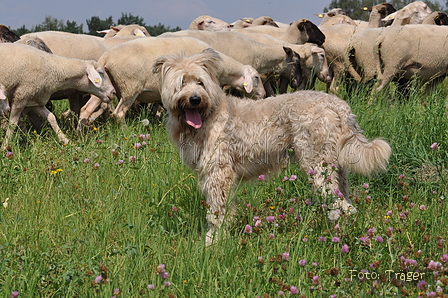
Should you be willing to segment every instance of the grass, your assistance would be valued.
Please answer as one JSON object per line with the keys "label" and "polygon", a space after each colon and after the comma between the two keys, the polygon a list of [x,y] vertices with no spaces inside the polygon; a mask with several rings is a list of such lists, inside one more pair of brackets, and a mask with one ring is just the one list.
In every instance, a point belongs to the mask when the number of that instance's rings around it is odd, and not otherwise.
{"label": "grass", "polygon": [[[391,297],[448,295],[448,212],[446,199],[448,195],[448,114],[445,85],[430,95],[422,95],[418,90],[411,92],[409,98],[399,99],[393,88],[372,96],[367,88],[359,88],[350,94],[341,89],[339,96],[348,101],[369,138],[382,137],[390,142],[393,152],[388,172],[369,178],[354,174],[350,176],[352,198],[360,212],[350,216],[343,215],[335,222],[328,221],[323,199],[311,192],[307,177],[294,164],[270,181],[257,181],[239,186],[235,194],[239,207],[234,222],[228,227],[229,237],[208,248],[204,246],[207,227],[205,216],[207,207],[198,189],[196,179],[182,163],[162,124],[143,125],[141,120],[148,116],[143,113],[121,126],[108,122],[99,124],[81,137],[76,136],[68,120],[60,124],[74,142],[66,146],[58,145],[52,130],[46,126],[40,134],[30,131],[16,134],[10,153],[1,155],[0,257],[0,297],[9,297],[17,291],[20,297],[277,297],[283,296],[312,297]],[[65,108],[63,104],[57,107],[58,114]],[[432,143],[437,143],[437,149],[431,150]]]}

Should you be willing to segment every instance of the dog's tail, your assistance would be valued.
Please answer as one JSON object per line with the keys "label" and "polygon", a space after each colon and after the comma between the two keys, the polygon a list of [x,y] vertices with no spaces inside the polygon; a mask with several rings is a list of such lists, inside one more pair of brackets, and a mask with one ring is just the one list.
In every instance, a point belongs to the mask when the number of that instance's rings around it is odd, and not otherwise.
{"label": "dog's tail", "polygon": [[346,119],[347,128],[343,130],[346,132],[345,136],[341,140],[342,143],[340,149],[338,161],[339,165],[349,170],[366,176],[386,170],[391,153],[391,147],[387,142],[380,138],[369,141],[362,133],[356,121],[356,117],[354,114],[350,114]]}

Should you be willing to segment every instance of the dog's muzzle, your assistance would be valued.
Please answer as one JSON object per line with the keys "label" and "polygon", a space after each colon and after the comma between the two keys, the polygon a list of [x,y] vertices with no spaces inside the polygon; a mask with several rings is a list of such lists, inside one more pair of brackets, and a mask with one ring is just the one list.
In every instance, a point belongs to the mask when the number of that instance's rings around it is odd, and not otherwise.
{"label": "dog's muzzle", "polygon": [[190,105],[196,107],[194,106],[198,106],[201,102],[201,97],[197,96],[198,95],[194,95],[190,97],[189,100]]}

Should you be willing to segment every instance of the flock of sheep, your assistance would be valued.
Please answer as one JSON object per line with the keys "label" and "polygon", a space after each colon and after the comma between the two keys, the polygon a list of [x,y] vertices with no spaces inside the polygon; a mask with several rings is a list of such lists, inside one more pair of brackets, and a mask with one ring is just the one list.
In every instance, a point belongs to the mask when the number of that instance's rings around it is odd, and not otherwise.
{"label": "flock of sheep", "polygon": [[[21,117],[28,116],[33,120],[37,114],[46,118],[56,133],[60,142],[65,144],[69,141],[60,129],[55,116],[46,106],[52,100],[69,99],[71,111],[79,116],[78,130],[92,122],[105,112],[110,113],[119,122],[123,120],[127,112],[136,102],[160,103],[159,78],[151,72],[152,63],[160,56],[182,52],[188,55],[198,53],[210,47],[218,51],[223,60],[218,80],[226,91],[238,96],[259,99],[289,90],[313,89],[316,78],[327,84],[329,92],[336,92],[341,79],[349,76],[358,82],[368,82],[377,79],[376,89],[380,90],[392,80],[402,87],[415,78],[429,89],[444,80],[448,70],[448,27],[437,25],[448,25],[448,18],[444,13],[431,11],[422,1],[416,1],[399,10],[386,2],[364,9],[370,12],[369,22],[353,20],[339,8],[321,15],[322,21],[318,26],[306,19],[300,19],[288,24],[279,23],[268,17],[241,19],[231,24],[209,16],[201,16],[193,20],[188,30],[166,33],[152,38],[144,27],[136,25],[110,27],[102,38],[88,35],[51,31],[31,33],[19,37],[6,26],[0,24],[0,61],[2,68],[0,75],[0,116],[9,116],[9,122],[2,148],[6,149]],[[119,100],[115,107],[112,101],[115,97]]]}

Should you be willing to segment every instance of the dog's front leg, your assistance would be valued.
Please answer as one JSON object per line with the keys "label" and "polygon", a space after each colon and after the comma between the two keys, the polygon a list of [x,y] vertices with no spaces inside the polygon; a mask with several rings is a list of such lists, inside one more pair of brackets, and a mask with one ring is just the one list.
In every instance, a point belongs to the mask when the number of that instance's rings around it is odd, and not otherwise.
{"label": "dog's front leg", "polygon": [[218,240],[218,233],[225,220],[226,216],[231,218],[234,213],[234,208],[233,203],[228,200],[229,195],[233,182],[233,172],[230,165],[217,164],[207,167],[207,171],[202,173],[201,178],[201,187],[209,205],[209,209],[207,215],[207,220],[209,225],[209,229],[206,236],[206,244],[209,245]]}

